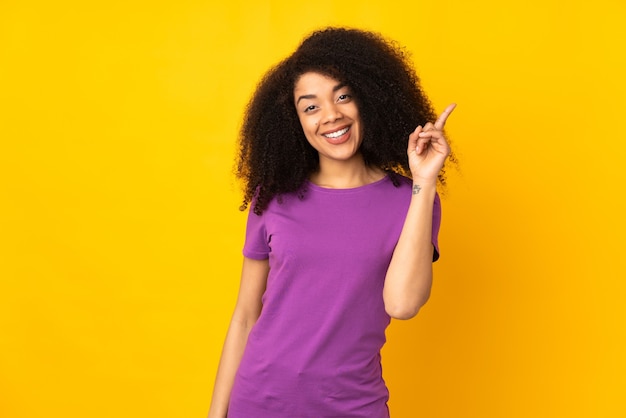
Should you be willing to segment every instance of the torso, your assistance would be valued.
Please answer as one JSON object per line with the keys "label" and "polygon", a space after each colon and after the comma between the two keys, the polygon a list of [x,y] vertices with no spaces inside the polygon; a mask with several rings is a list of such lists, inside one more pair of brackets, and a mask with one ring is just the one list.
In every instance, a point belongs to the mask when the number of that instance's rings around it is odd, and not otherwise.
{"label": "torso", "polygon": [[326,189],[308,182],[304,200],[292,195],[283,196],[281,204],[274,198],[261,217],[250,213],[244,255],[253,258],[269,257],[270,269],[261,315],[250,333],[246,349],[237,374],[229,409],[229,418],[249,417],[264,418],[387,417],[388,392],[382,377],[379,352],[385,341],[385,330],[391,320],[385,311],[382,295],[385,274],[401,231],[411,196],[411,181],[402,177],[398,188],[388,176],[367,185],[350,189]]}

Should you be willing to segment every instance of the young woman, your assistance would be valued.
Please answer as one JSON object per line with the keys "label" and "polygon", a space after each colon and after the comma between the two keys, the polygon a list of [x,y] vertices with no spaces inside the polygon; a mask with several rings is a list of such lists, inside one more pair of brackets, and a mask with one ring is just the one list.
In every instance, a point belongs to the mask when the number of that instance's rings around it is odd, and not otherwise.
{"label": "young woman", "polygon": [[353,29],[329,28],[308,36],[294,53],[268,72],[260,83],[248,107],[241,132],[238,172],[245,189],[243,209],[250,205],[246,235],[240,290],[218,369],[209,418],[389,417],[388,391],[382,378],[380,355],[390,318],[408,319],[415,316],[430,295],[433,262],[439,257],[437,238],[440,222],[440,203],[436,191],[437,181],[444,182],[444,168],[450,149],[442,130],[455,105],[451,105],[437,118],[404,51],[377,34]]}

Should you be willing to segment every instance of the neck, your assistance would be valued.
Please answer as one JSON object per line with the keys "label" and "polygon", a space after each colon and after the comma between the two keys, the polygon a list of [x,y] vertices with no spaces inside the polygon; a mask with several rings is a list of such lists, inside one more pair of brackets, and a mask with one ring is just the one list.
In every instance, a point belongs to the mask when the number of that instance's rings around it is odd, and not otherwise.
{"label": "neck", "polygon": [[384,171],[376,167],[368,167],[364,162],[362,156],[359,155],[349,161],[324,160],[320,159],[320,166],[319,170],[311,175],[310,181],[315,184],[322,187],[337,189],[342,189],[359,187],[382,179],[385,175]]}

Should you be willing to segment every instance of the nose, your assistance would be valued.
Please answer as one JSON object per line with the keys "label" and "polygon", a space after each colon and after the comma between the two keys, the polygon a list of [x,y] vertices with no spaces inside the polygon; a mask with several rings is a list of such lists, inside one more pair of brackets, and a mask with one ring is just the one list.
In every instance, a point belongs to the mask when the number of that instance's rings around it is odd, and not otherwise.
{"label": "nose", "polygon": [[326,123],[331,123],[337,120],[342,118],[343,116],[339,108],[334,104],[333,104],[326,107],[326,112],[324,113],[324,117],[323,122]]}

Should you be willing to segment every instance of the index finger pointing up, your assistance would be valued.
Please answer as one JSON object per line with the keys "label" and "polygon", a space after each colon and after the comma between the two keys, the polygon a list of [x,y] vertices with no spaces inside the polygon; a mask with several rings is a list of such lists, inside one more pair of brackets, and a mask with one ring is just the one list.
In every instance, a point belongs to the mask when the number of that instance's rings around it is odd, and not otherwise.
{"label": "index finger pointing up", "polygon": [[447,107],[441,114],[437,120],[434,125],[435,129],[440,130],[442,130],[445,124],[447,119],[454,109],[455,109],[456,105],[455,103],[448,105]]}

